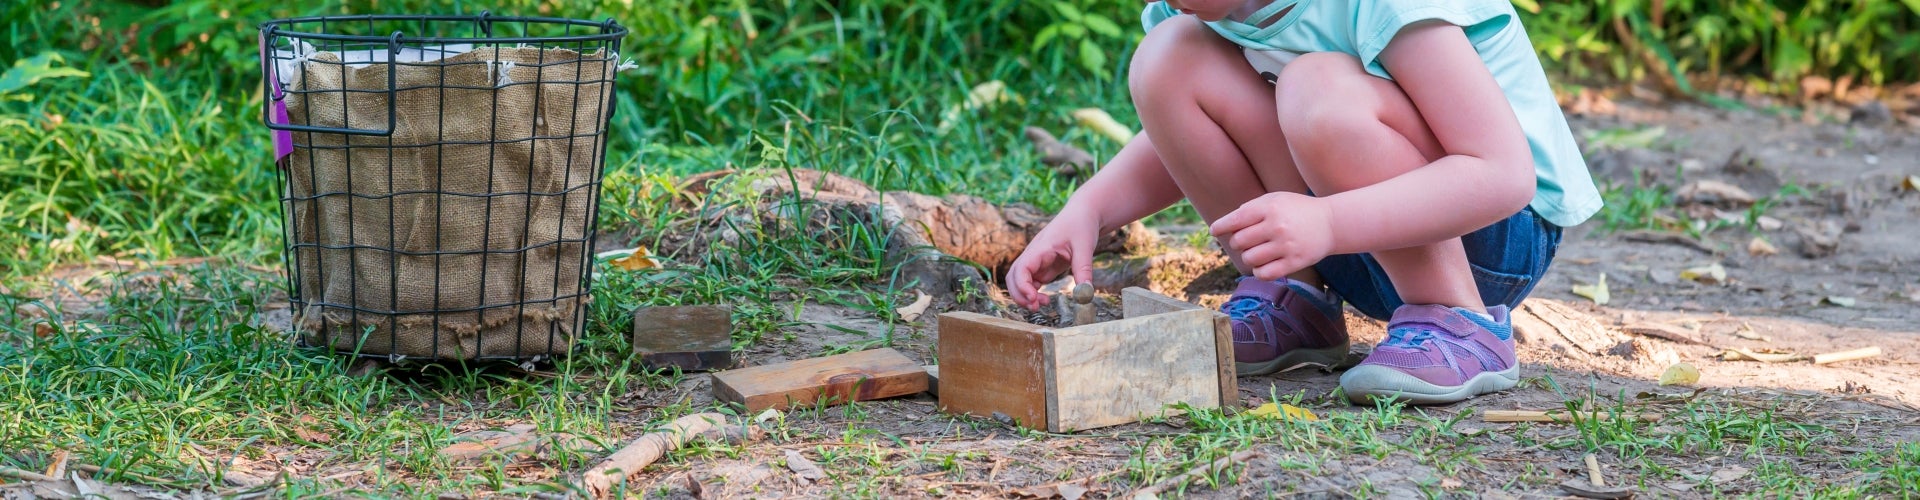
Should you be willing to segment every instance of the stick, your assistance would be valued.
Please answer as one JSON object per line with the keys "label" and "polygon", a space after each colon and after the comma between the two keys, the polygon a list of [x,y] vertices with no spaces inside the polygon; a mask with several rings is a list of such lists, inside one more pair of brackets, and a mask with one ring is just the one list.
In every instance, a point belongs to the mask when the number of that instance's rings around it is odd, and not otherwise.
{"label": "stick", "polygon": [[[128,478],[151,485],[176,485],[180,483],[142,474],[122,470],[118,471],[122,477]],[[85,472],[96,476],[106,474],[110,471],[100,466],[88,464],[72,464],[69,469]]]}
{"label": "stick", "polygon": [[1589,478],[1590,482],[1596,487],[1606,487],[1601,469],[1594,454],[1589,453],[1585,455],[1584,459],[1588,468]]}
{"label": "stick", "polygon": [[1847,361],[1877,357],[1882,354],[1881,348],[1877,346],[1872,346],[1864,348],[1831,353],[1821,354],[1814,356],[1813,362],[1818,365],[1823,365]]}
{"label": "stick", "polygon": [[641,436],[585,473],[582,480],[584,488],[595,498],[607,498],[612,486],[661,458],[668,452],[676,449],[691,437],[706,431],[717,422],[724,422],[726,417],[717,413],[703,413],[681,417],[673,421],[665,431],[650,433]]}
{"label": "stick", "polygon": [[1159,493],[1169,490],[1190,479],[1198,479],[1204,476],[1208,471],[1217,470],[1230,466],[1232,463],[1248,461],[1261,455],[1258,451],[1246,450],[1218,459],[1203,466],[1191,469],[1181,474],[1168,478],[1136,491],[1128,497],[1138,499],[1143,497],[1156,499]]}
{"label": "stick", "polygon": [[[1498,410],[1490,410],[1482,413],[1484,422],[1493,423],[1530,422],[1557,422],[1562,423],[1575,421],[1575,418],[1589,420],[1608,420],[1615,417],[1607,413],[1599,412],[1582,412],[1575,414],[1562,411]],[[1656,414],[1630,414],[1623,417],[1649,422],[1660,420],[1660,416]]]}
{"label": "stick", "polygon": [[35,472],[5,467],[0,467],[0,477],[6,477],[24,481],[55,481],[56,478],[48,476]]}

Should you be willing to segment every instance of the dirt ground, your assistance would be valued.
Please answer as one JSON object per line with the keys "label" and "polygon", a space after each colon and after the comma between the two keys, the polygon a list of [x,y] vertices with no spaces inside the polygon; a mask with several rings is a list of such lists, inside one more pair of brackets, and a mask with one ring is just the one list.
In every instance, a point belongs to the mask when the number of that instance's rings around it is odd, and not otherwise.
{"label": "dirt ground", "polygon": [[[1433,494],[1498,498],[1562,497],[1561,481],[1587,477],[1586,446],[1569,445],[1597,432],[1571,424],[1488,423],[1479,411],[1565,409],[1568,399],[1589,401],[1595,408],[1666,414],[1667,420],[1617,432],[1650,437],[1684,433],[1687,408],[1720,408],[1719,418],[1764,414],[1769,425],[1818,424],[1840,437],[1795,454],[1731,447],[1650,452],[1629,460],[1603,453],[1594,457],[1609,481],[1652,497],[1699,497],[1777,491],[1770,468],[1785,467],[1804,482],[1849,486],[1868,479],[1835,458],[1920,438],[1920,235],[1920,195],[1900,182],[1920,173],[1920,131],[1910,126],[1853,127],[1691,106],[1625,106],[1606,117],[1574,117],[1576,132],[1588,136],[1594,175],[1606,182],[1667,190],[1659,198],[1674,230],[1688,229],[1678,216],[1736,219],[1696,240],[1643,231],[1602,232],[1598,221],[1569,230],[1554,267],[1515,316],[1524,381],[1514,390],[1453,405],[1402,410],[1446,425],[1402,425],[1321,435],[1312,427],[1294,427],[1234,446],[1257,453],[1231,482],[1187,486],[1183,493],[1198,497],[1423,497]],[[836,496],[1070,498],[1083,489],[1093,497],[1120,496],[1170,473],[1160,466],[1196,450],[1174,448],[1199,425],[1184,417],[1060,435],[1017,430],[988,420],[943,416],[930,395],[787,413],[782,436],[745,446],[708,445],[688,458],[664,461],[633,478],[649,497],[775,498]],[[890,327],[883,321],[850,309],[805,303],[790,336],[769,336],[739,355],[745,365],[772,364],[870,344]],[[1115,262],[1102,289],[1143,285],[1214,308],[1230,290],[1232,273],[1215,253],[1179,250]],[[1290,398],[1337,426],[1380,420],[1334,396],[1339,373],[1303,370],[1238,380],[1242,406]],[[617,397],[624,408],[707,407],[714,402],[709,377],[694,374],[672,389],[641,389]],[[1811,354],[1880,347],[1880,356],[1828,365],[1722,360],[1723,349]],[[934,360],[938,313],[963,308],[942,297],[923,318],[896,334],[896,349],[925,363]],[[1667,195],[1703,179],[1743,188],[1761,207],[1709,197]],[[1357,435],[1399,447],[1375,452],[1325,451],[1300,446]],[[1661,371],[1677,361],[1698,366],[1700,390],[1656,385]],[[1384,336],[1384,324],[1349,313],[1357,357]],[[0,497],[62,496],[77,493],[65,482],[1,490]],[[832,474],[820,480],[803,479],[788,468],[789,451],[824,465]],[[94,484],[95,491],[116,498],[174,496],[158,490]],[[1603,273],[1611,300],[1604,306],[1571,292],[1575,285],[1593,285]],[[1717,264],[1725,271],[1719,280],[1688,279],[1682,272]],[[1052,312],[1000,311],[1007,316],[1043,324]],[[1751,251],[1756,236],[1776,247],[1774,256]],[[650,419],[645,410],[619,418],[637,428]],[[1191,228],[1160,228],[1169,242]],[[1132,476],[1143,469],[1160,470],[1151,479]],[[1429,446],[1454,454],[1438,461]],[[1102,293],[1110,317],[1115,295]],[[1749,229],[1749,215],[1767,216]]]}
{"label": "dirt ground", "polygon": [[[1410,410],[1441,419],[1464,412],[1503,409],[1559,410],[1570,395],[1593,395],[1598,401],[1660,409],[1691,398],[1828,426],[1856,439],[1826,450],[1879,449],[1920,436],[1920,326],[1920,223],[1920,194],[1902,190],[1901,178],[1920,174],[1920,134],[1911,128],[1809,124],[1754,113],[1691,107],[1628,107],[1613,116],[1575,118],[1577,131],[1600,132],[1665,127],[1647,144],[1608,148],[1590,158],[1598,178],[1676,190],[1693,181],[1717,180],[1743,188],[1769,206],[1758,212],[1779,222],[1717,229],[1691,245],[1633,232],[1601,233],[1597,221],[1569,231],[1553,270],[1517,316],[1524,378],[1521,388],[1455,405]],[[890,461],[925,453],[974,453],[955,469],[916,468],[868,487],[880,495],[1051,497],[1062,483],[1089,487],[1095,496],[1121,495],[1131,487],[1111,481],[1128,468],[1167,452],[1150,444],[1154,438],[1188,431],[1177,419],[1051,437],[939,414],[931,396],[865,404],[858,416],[832,410],[797,415],[788,423],[819,439],[744,447],[737,456],[717,456],[667,465],[637,478],[649,491],[675,496],[807,497],[850,490],[844,485],[809,484],[779,464],[788,449],[820,461],[824,449],[873,447],[872,441],[841,439],[864,428],[895,444],[876,452]],[[1236,483],[1188,489],[1195,496],[1417,497],[1433,492],[1494,497],[1563,497],[1562,480],[1587,477],[1581,449],[1540,445],[1579,433],[1568,425],[1487,423],[1470,416],[1453,425],[1479,459],[1449,474],[1398,453],[1317,459],[1274,443],[1252,443],[1259,453]],[[1613,481],[1654,497],[1690,497],[1765,491],[1772,487],[1746,472],[1783,459],[1796,474],[1820,484],[1850,485],[1859,475],[1822,456],[1760,456],[1726,452],[1648,456],[1635,465],[1603,454],[1597,460]],[[1253,405],[1294,394],[1322,414],[1369,411],[1330,398],[1339,374],[1307,370],[1239,380],[1243,404]],[[859,343],[863,337],[821,326],[800,333],[794,343],[769,342],[743,353],[747,364],[764,364],[810,356],[828,346]],[[1211,306],[1228,291],[1214,260],[1173,274],[1154,273],[1151,285]],[[1826,365],[1721,360],[1723,348],[1818,354],[1874,346],[1883,350],[1879,357]],[[885,327],[872,319],[809,304],[799,319],[868,332]],[[1701,371],[1698,393],[1655,384],[1664,367],[1683,360]],[[939,332],[930,316],[908,335],[899,350],[924,361]],[[642,399],[707,403],[710,389],[704,377],[691,377],[679,390],[647,395]],[[1383,323],[1349,314],[1357,352],[1384,336]],[[1612,300],[1605,307],[1572,293],[1574,284],[1591,284],[1604,272]],[[1726,271],[1719,283],[1684,279],[1681,271],[1718,263]],[[1749,253],[1756,235],[1778,248],[1777,256]],[[1838,238],[1837,248],[1825,250],[1801,233]],[[1670,209],[1714,217],[1710,207],[1683,203]],[[1640,476],[1648,462],[1673,473],[1666,479]],[[1675,478],[1711,478],[1712,492]],[[1663,324],[1670,338],[1633,334]],[[1043,323],[1050,313],[1010,313]],[[1748,213],[1744,205],[1721,205],[1724,212]]]}

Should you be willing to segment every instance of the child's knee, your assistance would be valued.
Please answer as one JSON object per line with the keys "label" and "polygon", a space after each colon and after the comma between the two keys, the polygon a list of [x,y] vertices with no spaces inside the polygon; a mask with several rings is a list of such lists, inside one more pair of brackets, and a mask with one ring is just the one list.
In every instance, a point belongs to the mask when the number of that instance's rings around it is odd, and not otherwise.
{"label": "child's knee", "polygon": [[1315,134],[1340,132],[1340,128],[1369,120],[1378,121],[1373,104],[1377,99],[1366,79],[1371,77],[1360,67],[1356,58],[1345,54],[1321,52],[1302,55],[1285,66],[1276,82],[1276,100],[1282,126],[1290,138],[1296,133]]}
{"label": "child's knee", "polygon": [[1222,44],[1230,45],[1203,24],[1178,18],[1160,24],[1150,31],[1137,48],[1129,66],[1129,89],[1137,105],[1142,99],[1163,95],[1168,92],[1191,87],[1199,82],[1192,75],[1200,65],[1211,59],[1218,59],[1214,53],[1225,49]]}

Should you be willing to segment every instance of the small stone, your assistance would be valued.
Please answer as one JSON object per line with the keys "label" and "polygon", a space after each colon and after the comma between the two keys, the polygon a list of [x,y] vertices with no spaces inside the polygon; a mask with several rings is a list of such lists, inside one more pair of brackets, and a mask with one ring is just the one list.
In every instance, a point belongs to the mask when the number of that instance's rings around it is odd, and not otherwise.
{"label": "small stone", "polygon": [[1870,127],[1882,127],[1892,123],[1893,117],[1891,110],[1884,102],[1877,100],[1870,100],[1854,108],[1851,114],[1849,124]]}

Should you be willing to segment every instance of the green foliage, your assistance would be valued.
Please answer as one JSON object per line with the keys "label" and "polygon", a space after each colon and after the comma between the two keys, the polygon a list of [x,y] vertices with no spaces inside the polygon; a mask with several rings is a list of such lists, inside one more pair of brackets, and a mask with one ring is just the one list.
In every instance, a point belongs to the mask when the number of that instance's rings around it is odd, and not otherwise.
{"label": "green foliage", "polygon": [[1548,64],[1577,79],[1604,76],[1630,81],[1648,75],[1649,58],[1680,73],[1705,77],[1746,76],[1769,79],[1793,88],[1802,76],[1853,77],[1876,84],[1920,79],[1920,67],[1910,63],[1920,57],[1920,0],[1744,0],[1732,1],[1672,0],[1601,0],[1590,2],[1543,2],[1516,0],[1534,44]]}

